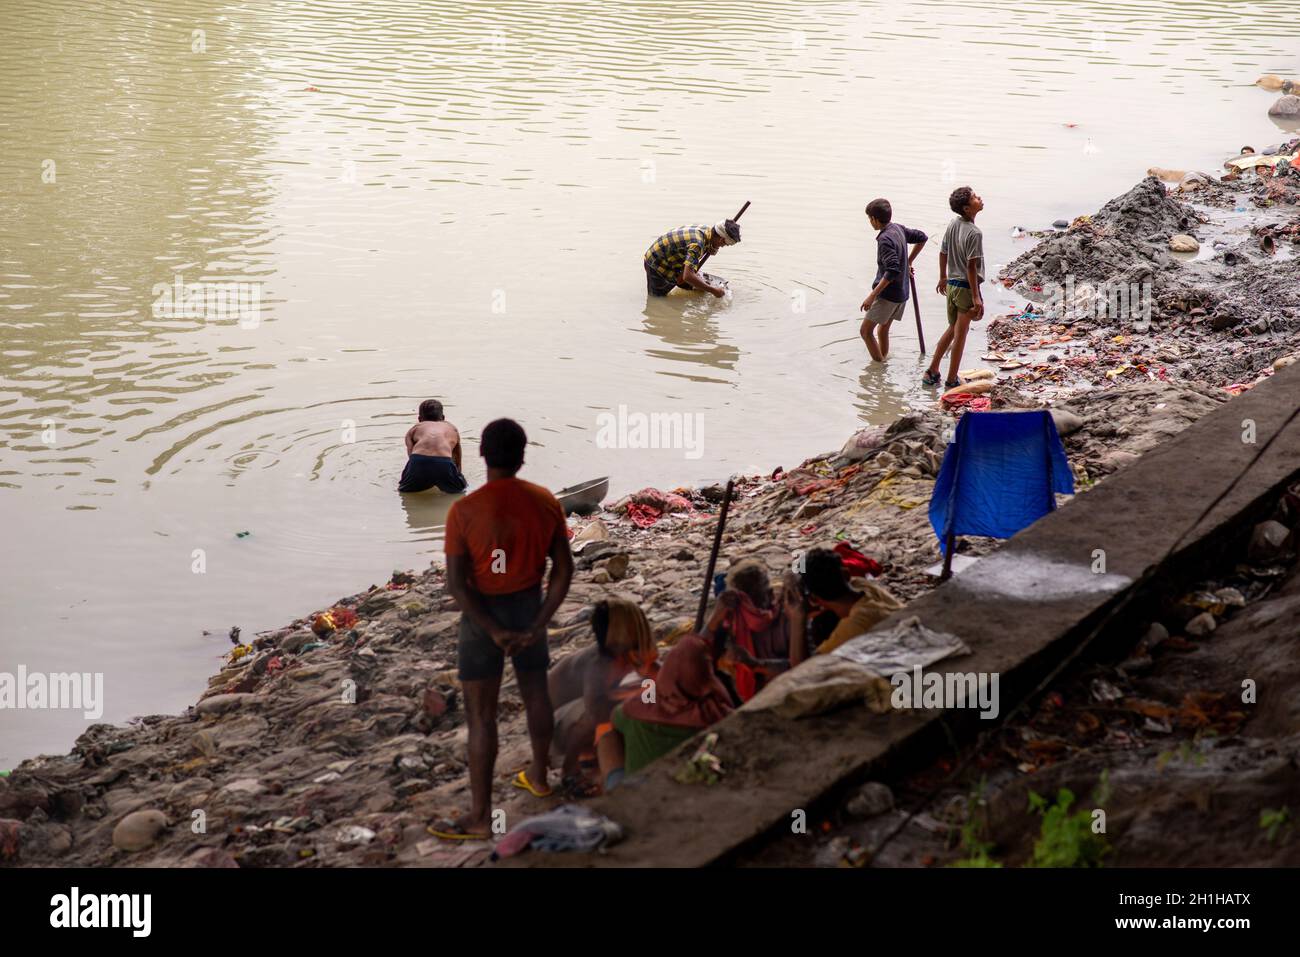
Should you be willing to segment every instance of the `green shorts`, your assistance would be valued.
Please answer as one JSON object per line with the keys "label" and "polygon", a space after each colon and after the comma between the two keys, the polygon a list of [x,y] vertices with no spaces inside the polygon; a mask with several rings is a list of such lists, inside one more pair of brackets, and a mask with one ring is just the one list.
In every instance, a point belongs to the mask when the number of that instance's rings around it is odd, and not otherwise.
{"label": "green shorts", "polygon": [[947,322],[951,325],[955,325],[957,321],[959,312],[968,312],[975,306],[971,288],[948,284],[946,288]]}
{"label": "green shorts", "polygon": [[699,729],[659,724],[628,717],[620,703],[612,712],[611,722],[623,737],[625,758],[624,766],[627,773],[633,773],[660,757],[667,754],[683,742],[699,734]]}

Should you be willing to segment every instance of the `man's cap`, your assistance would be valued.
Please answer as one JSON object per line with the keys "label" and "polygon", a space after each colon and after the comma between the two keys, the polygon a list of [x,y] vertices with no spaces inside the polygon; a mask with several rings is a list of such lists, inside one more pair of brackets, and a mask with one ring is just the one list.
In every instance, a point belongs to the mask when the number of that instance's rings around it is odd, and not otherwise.
{"label": "man's cap", "polygon": [[715,236],[725,245],[732,245],[739,242],[741,237],[739,224],[732,220],[728,219],[716,224],[713,228]]}

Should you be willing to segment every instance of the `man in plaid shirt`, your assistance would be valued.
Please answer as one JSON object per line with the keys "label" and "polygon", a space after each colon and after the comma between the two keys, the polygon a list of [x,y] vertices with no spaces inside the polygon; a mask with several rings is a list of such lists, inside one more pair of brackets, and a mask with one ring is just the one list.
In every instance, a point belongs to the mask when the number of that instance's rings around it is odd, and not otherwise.
{"label": "man in plaid shirt", "polygon": [[714,254],[723,246],[733,245],[740,241],[740,228],[734,220],[726,220],[713,226],[686,226],[677,228],[659,237],[645,253],[644,260],[648,293],[653,296],[665,296],[675,287],[704,291],[720,298],[727,292],[723,286],[711,284],[697,271],[705,254]]}

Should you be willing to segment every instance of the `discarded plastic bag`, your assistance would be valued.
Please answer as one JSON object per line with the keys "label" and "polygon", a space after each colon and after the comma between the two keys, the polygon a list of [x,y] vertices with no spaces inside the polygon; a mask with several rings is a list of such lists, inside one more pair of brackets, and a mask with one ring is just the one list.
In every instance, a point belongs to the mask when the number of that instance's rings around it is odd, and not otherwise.
{"label": "discarded plastic bag", "polygon": [[882,676],[868,668],[832,654],[813,657],[797,667],[778,676],[739,709],[745,711],[771,711],[782,718],[793,719],[821,714],[846,705],[864,703],[873,713],[884,713],[890,710],[891,685]]}
{"label": "discarded plastic bag", "polygon": [[839,454],[843,458],[851,462],[860,461],[866,458],[870,452],[879,447],[887,432],[887,426],[869,426],[858,431],[848,439]]}
{"label": "discarded plastic bag", "polygon": [[875,630],[851,639],[829,653],[828,657],[837,657],[885,676],[911,672],[916,666],[925,667],[949,657],[971,653],[969,648],[957,635],[937,631],[922,624],[918,616],[913,615],[901,620],[887,630]]}
{"label": "discarded plastic bag", "polygon": [[565,804],[543,814],[525,820],[515,827],[497,847],[496,856],[503,857],[518,853],[530,846],[538,850],[591,852],[602,846],[615,843],[623,838],[622,827],[609,818],[578,805]]}

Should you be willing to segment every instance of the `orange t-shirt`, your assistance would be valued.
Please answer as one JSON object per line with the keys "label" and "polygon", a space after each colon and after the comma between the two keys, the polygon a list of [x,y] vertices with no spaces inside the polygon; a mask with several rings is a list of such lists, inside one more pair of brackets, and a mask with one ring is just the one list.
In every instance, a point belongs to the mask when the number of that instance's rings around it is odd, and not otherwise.
{"label": "orange t-shirt", "polygon": [[562,508],[551,492],[541,486],[516,478],[494,479],[452,505],[448,514],[445,532],[445,555],[468,555],[471,563],[470,582],[481,594],[498,595],[524,590],[541,583],[550,546],[557,529],[563,532],[566,522]]}

